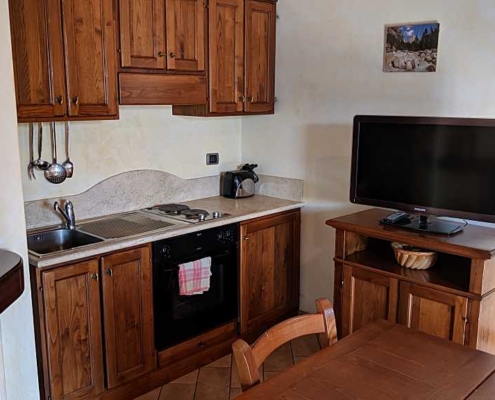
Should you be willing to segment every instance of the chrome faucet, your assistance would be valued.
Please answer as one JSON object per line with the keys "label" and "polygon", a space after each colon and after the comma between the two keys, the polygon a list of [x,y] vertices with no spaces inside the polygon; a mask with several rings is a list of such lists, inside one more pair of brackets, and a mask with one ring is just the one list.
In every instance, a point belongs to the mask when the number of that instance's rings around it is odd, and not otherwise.
{"label": "chrome faucet", "polygon": [[71,230],[75,230],[76,221],[73,204],[69,201],[65,202],[65,211],[64,211],[57,201],[54,204],[54,210],[60,212],[64,218],[65,218],[66,222],[67,229]]}

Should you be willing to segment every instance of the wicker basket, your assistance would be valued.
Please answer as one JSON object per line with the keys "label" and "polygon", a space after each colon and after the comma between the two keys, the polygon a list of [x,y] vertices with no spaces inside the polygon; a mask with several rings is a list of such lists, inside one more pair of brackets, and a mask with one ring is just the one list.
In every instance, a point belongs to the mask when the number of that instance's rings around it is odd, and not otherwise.
{"label": "wicker basket", "polygon": [[417,270],[425,270],[433,267],[438,257],[438,253],[434,252],[412,247],[408,245],[395,242],[391,244],[394,250],[396,259],[399,264],[404,267]]}

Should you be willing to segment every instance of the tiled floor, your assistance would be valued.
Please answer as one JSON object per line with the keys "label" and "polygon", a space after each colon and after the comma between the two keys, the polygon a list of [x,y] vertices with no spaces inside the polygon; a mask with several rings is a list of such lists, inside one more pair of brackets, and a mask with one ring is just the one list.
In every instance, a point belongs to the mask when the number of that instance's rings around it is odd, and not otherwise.
{"label": "tiled floor", "polygon": [[[229,355],[206,366],[142,396],[135,400],[228,400],[233,399],[241,393],[235,362],[233,356]],[[316,335],[312,335],[297,339],[277,349],[266,361],[262,367],[262,378],[266,380],[321,349]]]}

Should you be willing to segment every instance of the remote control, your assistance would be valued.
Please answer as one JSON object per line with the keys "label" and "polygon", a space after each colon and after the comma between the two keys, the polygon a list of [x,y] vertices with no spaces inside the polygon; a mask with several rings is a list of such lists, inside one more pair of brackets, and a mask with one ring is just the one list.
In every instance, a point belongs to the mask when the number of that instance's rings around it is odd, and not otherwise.
{"label": "remote control", "polygon": [[410,218],[410,216],[408,213],[402,212],[397,212],[393,214],[392,214],[387,217],[383,219],[383,222],[389,224],[395,224],[402,221]]}

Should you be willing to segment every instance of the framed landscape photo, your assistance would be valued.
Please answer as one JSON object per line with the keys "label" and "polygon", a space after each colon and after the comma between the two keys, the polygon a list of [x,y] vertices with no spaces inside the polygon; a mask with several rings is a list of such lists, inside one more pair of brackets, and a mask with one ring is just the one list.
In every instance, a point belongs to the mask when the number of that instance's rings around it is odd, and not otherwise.
{"label": "framed landscape photo", "polygon": [[383,70],[386,72],[434,72],[437,70],[438,48],[440,27],[440,23],[422,23],[418,24],[413,24],[391,25],[386,26],[386,32]]}

